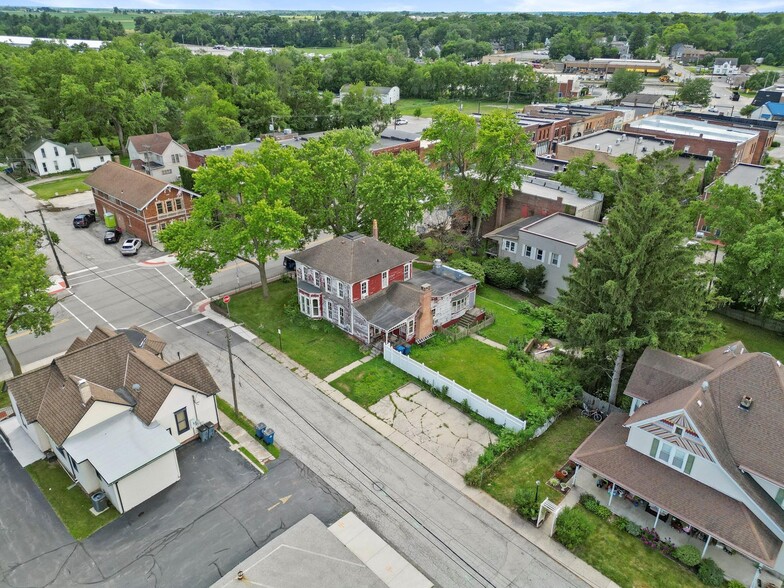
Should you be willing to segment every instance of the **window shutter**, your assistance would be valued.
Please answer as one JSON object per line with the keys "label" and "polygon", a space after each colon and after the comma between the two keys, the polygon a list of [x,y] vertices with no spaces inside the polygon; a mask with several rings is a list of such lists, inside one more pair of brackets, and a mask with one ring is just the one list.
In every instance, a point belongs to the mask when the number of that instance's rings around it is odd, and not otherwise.
{"label": "window shutter", "polygon": [[659,440],[658,438],[654,438],[652,442],[652,444],[650,452],[650,456],[655,458],[656,456],[659,445]]}
{"label": "window shutter", "polygon": [[784,505],[784,489],[780,488],[777,493],[775,500],[780,505]]}
{"label": "window shutter", "polygon": [[690,454],[689,454],[687,459],[686,464],[684,471],[684,473],[689,474],[691,473],[693,465],[695,459],[694,455]]}

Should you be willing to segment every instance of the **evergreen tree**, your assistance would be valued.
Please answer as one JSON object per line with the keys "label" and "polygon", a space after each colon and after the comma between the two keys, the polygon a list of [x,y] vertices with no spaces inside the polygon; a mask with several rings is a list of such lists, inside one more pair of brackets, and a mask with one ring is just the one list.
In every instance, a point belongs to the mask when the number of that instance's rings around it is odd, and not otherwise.
{"label": "evergreen tree", "polygon": [[623,370],[633,365],[645,347],[652,346],[678,353],[692,353],[698,351],[702,343],[714,330],[713,324],[705,318],[711,304],[704,269],[695,263],[695,250],[684,245],[690,225],[678,199],[663,181],[660,167],[646,158],[633,167],[628,165],[620,177],[621,185],[616,204],[609,214],[606,227],[589,241],[567,279],[568,289],[561,292],[556,311],[566,323],[567,345],[583,351],[582,362],[592,370],[597,386],[606,385],[606,374],[612,373],[609,401],[614,404]]}

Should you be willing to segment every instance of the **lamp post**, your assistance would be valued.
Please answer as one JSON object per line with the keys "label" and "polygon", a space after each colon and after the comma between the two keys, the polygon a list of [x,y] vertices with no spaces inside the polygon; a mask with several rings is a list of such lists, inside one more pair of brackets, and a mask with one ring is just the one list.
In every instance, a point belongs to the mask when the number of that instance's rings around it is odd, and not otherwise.
{"label": "lamp post", "polygon": [[277,332],[279,336],[279,348],[282,352],[282,332],[280,328],[279,329],[278,327]]}
{"label": "lamp post", "polygon": [[540,480],[536,480],[535,485],[536,483],[535,502],[536,503],[538,503],[539,490],[540,484]]}

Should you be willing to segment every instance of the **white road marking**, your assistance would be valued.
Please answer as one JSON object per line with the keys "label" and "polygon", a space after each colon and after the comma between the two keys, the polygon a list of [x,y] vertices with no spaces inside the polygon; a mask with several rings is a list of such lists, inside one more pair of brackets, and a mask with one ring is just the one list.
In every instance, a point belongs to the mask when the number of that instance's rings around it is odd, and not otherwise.
{"label": "white road marking", "polygon": [[91,331],[91,329],[82,321],[71,311],[60,301],[59,303],[60,307],[64,309],[67,312],[76,320],[89,331]]}
{"label": "white road marking", "polygon": [[72,276],[86,272],[95,270],[99,269],[98,265],[93,267],[87,268],[71,272],[67,275]]}
{"label": "white road marking", "polygon": [[170,313],[159,317],[138,325],[136,326],[143,327],[149,324],[159,321],[180,313],[188,311],[190,307]]}
{"label": "white road marking", "polygon": [[159,268],[155,268],[158,273],[176,289],[188,302],[190,306],[191,302],[191,301],[189,297],[179,289],[180,288],[176,285],[167,277],[161,272]]}
{"label": "white road marking", "polygon": [[170,267],[179,274],[195,289],[203,295],[205,299],[209,299],[209,298],[202,290],[202,289],[197,286],[184,274],[174,265],[172,265],[168,267]]}
{"label": "white road marking", "polygon": [[[81,285],[100,280],[105,282],[108,278],[112,278],[123,274],[130,273],[136,271],[140,271],[144,268],[136,268],[104,276],[99,276],[91,279],[80,281],[71,285]],[[118,267],[114,269],[119,269]]]}
{"label": "white road marking", "polygon": [[191,321],[187,323],[177,325],[177,329],[181,329],[192,325],[209,319],[209,317],[201,317],[201,318]]}
{"label": "white road marking", "polygon": [[73,294],[72,297],[79,301],[95,314],[105,323],[113,330],[116,330],[116,327],[104,317],[96,310],[89,305],[75,294]]}

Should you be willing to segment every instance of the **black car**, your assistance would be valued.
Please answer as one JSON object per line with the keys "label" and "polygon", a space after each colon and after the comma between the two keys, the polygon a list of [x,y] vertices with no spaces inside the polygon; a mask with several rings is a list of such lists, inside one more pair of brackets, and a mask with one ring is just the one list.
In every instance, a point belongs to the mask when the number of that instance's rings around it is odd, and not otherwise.
{"label": "black car", "polygon": [[85,228],[89,227],[92,223],[96,221],[95,209],[90,209],[88,213],[79,214],[74,217],[73,222],[73,226],[76,228]]}
{"label": "black car", "polygon": [[122,235],[122,230],[119,228],[113,228],[107,230],[104,235],[104,244],[111,244],[118,243]]}

